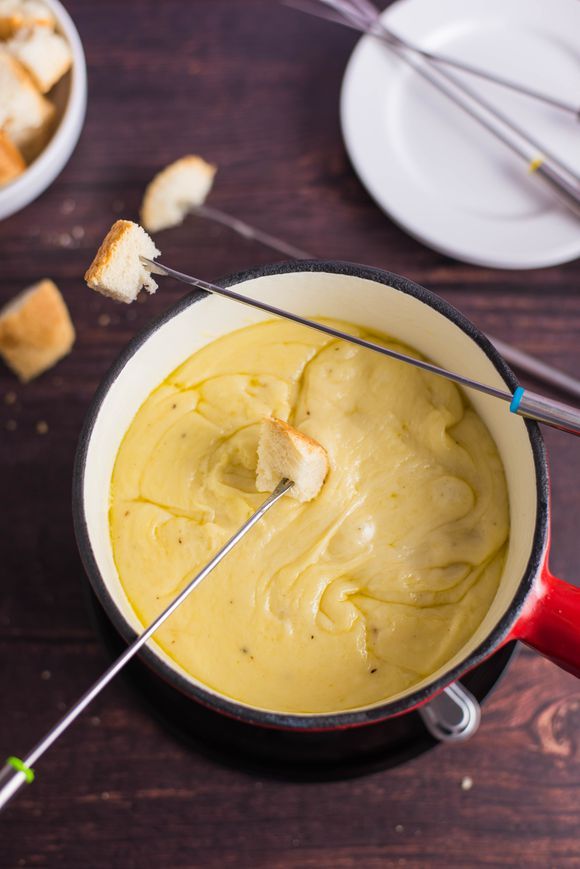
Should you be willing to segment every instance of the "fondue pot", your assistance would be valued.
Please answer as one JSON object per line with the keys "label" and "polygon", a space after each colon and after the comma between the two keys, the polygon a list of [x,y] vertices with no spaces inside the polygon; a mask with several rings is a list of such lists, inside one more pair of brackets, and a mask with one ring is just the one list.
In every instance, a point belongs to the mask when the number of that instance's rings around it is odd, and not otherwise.
{"label": "fondue pot", "polygon": [[[512,640],[522,640],[569,671],[580,675],[580,590],[551,576],[547,563],[549,544],[549,478],[544,444],[537,424],[509,413],[504,403],[476,391],[468,397],[493,436],[505,469],[510,503],[511,528],[508,552],[501,582],[493,604],[469,642],[444,666],[408,690],[369,707],[319,714],[294,714],[249,706],[223,695],[197,681],[152,641],[142,654],[153,673],[189,699],[250,725],[301,732],[335,730],[373,724],[415,709]],[[123,436],[144,399],[183,361],[205,345],[231,331],[269,318],[266,314],[228,300],[195,292],[185,297],[132,342],[111,369],[94,398],[80,440],[74,469],[73,502],[75,528],[81,556],[94,592],[121,637],[129,643],[142,628],[127,599],[115,568],[109,531],[109,490],[114,461]],[[390,335],[413,347],[439,365],[497,387],[515,390],[518,380],[485,336],[451,305],[410,280],[382,270],[341,262],[307,261],[273,265],[229,277],[220,283],[238,292],[304,316],[336,318]]]}

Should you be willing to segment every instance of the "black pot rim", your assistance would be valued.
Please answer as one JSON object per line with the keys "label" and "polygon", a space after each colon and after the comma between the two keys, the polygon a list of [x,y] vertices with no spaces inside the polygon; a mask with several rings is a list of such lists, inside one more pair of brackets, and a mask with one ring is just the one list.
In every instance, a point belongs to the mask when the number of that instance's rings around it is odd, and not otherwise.
{"label": "black pot rim", "polygon": [[[544,441],[536,423],[525,421],[536,471],[537,516],[528,564],[510,605],[498,623],[477,648],[451,669],[422,688],[397,699],[370,708],[325,714],[303,714],[279,713],[249,707],[192,683],[146,647],[141,652],[142,658],[159,676],[192,699],[224,714],[259,726],[293,730],[316,731],[367,725],[404,713],[424,702],[478,664],[505,641],[518,618],[542,565],[549,538],[549,479]],[[149,325],[127,345],[104,377],[90,405],[79,439],[73,470],[72,499],[75,536],[84,568],[95,593],[115,627],[128,643],[136,638],[136,633],[117,607],[100,572],[91,546],[83,498],[85,472],[88,449],[95,423],[109,390],[139,348],[165,324],[207,295],[196,291],[187,295]],[[360,278],[386,285],[417,299],[449,319],[483,350],[512,391],[519,385],[515,375],[485,335],[460,312],[447,302],[409,279],[382,269],[346,262],[309,260],[276,263],[233,274],[218,282],[227,288],[259,277],[302,272],[323,272]]]}

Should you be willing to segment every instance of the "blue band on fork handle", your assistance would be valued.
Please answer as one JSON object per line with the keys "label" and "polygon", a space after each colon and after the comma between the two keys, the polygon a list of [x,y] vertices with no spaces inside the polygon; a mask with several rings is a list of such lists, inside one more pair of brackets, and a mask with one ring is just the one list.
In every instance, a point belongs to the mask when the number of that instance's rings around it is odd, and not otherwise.
{"label": "blue band on fork handle", "polygon": [[513,395],[512,400],[510,404],[510,411],[515,414],[517,413],[521,402],[525,392],[525,389],[519,385],[516,389]]}

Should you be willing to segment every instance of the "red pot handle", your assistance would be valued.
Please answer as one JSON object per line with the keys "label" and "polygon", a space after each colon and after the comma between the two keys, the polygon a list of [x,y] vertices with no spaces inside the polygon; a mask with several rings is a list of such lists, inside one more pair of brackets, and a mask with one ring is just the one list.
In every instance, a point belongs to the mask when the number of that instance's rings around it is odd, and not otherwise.
{"label": "red pot handle", "polygon": [[580,677],[580,589],[553,576],[545,567],[531,609],[524,613],[518,622],[515,632],[518,638],[575,676]]}

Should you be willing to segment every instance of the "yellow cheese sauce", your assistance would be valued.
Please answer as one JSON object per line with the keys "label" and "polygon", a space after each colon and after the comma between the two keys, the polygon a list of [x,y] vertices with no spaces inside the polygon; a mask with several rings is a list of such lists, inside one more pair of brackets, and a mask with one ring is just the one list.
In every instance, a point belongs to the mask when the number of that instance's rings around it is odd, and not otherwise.
{"label": "yellow cheese sauce", "polygon": [[[317,440],[328,450],[331,469],[319,496],[304,505],[286,495],[157,632],[156,639],[165,652],[202,683],[233,699],[261,708],[299,713],[345,710],[376,703],[406,690],[442,666],[466,643],[487,613],[500,582],[509,530],[508,496],[501,460],[488,430],[454,384],[439,377],[281,320],[247,327],[215,341],[193,355],[147,398],[135,417],[120,447],[112,476],[110,526],[114,557],[127,596],[143,625],[152,621],[266,497],[254,487],[259,422],[267,415],[279,416]],[[409,347],[341,322],[338,327],[418,357]]]}

